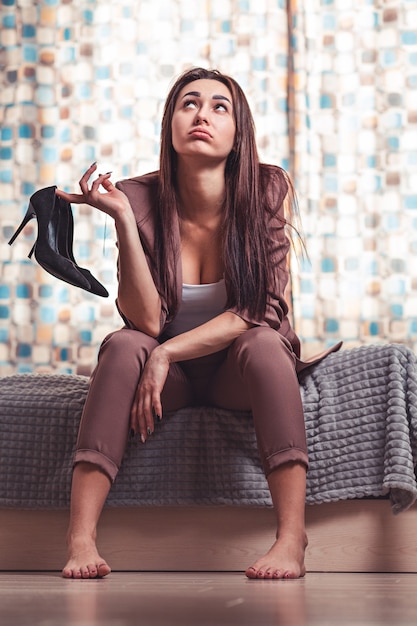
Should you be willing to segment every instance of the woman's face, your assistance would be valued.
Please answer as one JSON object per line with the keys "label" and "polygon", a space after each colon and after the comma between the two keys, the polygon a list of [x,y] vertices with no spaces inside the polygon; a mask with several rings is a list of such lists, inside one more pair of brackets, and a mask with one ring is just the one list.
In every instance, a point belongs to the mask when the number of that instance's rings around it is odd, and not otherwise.
{"label": "woman's face", "polygon": [[236,128],[233,110],[232,96],[228,88],[222,82],[211,79],[200,79],[187,84],[179,93],[172,119],[172,141],[173,147],[179,158],[184,157],[202,158],[211,161],[225,162],[234,145]]}

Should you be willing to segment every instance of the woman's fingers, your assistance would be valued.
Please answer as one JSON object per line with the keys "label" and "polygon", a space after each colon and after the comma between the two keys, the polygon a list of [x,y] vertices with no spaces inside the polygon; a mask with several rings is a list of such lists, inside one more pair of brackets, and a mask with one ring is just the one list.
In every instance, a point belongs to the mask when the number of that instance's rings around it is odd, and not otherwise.
{"label": "woman's fingers", "polygon": [[144,394],[139,385],[131,412],[131,428],[135,433],[139,433],[143,443],[145,443],[147,439],[154,431],[154,419],[157,414],[160,419],[162,411],[160,400],[152,401],[152,398],[150,394]]}
{"label": "woman's fingers", "polygon": [[56,189],[56,195],[60,197],[66,201],[70,203],[76,204],[87,203],[90,195],[90,191],[88,185],[89,180],[91,176],[97,168],[96,163],[93,163],[84,173],[80,180],[79,179],[79,184],[82,194],[69,193],[62,191],[64,190]]}
{"label": "woman's fingers", "polygon": [[93,163],[84,173],[79,182],[79,185],[83,193],[83,194],[87,194],[89,190],[88,187],[88,182],[91,176],[97,168],[97,164]]}

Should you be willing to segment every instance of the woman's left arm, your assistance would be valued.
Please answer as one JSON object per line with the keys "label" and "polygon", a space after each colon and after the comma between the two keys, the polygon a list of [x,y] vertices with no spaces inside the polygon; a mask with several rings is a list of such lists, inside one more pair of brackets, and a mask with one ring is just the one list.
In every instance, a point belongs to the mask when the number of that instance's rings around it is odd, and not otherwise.
{"label": "woman's left arm", "polygon": [[141,378],[132,407],[131,420],[131,427],[134,432],[139,432],[143,443],[154,429],[154,416],[162,417],[161,393],[167,377],[170,364],[177,362],[206,356],[226,348],[239,336],[253,326],[253,325],[232,312],[226,311],[205,323],[191,330],[173,337],[154,349],[148,359]]}

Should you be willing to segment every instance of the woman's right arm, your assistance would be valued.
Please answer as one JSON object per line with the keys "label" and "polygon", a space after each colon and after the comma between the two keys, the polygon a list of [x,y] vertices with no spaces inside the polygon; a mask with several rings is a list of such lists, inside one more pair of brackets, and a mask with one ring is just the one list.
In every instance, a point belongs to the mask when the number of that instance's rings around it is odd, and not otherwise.
{"label": "woman's right arm", "polygon": [[121,313],[137,329],[156,338],[160,332],[161,301],[150,271],[140,239],[135,218],[129,203],[129,207],[115,221],[119,251],[118,266],[118,294],[117,303]]}
{"label": "woman's right arm", "polygon": [[[110,181],[110,174],[100,175],[90,186],[88,181],[97,167],[94,163],[85,173],[80,181],[81,194],[69,194],[57,189],[56,193],[66,201],[79,204],[86,203],[106,213],[114,219],[117,236],[119,253],[118,266],[118,297],[117,301],[120,311],[129,321],[133,327],[149,335],[156,337],[160,332],[161,301],[150,271],[139,235],[135,218],[127,196]],[[101,185],[105,189],[103,194],[99,189]]]}

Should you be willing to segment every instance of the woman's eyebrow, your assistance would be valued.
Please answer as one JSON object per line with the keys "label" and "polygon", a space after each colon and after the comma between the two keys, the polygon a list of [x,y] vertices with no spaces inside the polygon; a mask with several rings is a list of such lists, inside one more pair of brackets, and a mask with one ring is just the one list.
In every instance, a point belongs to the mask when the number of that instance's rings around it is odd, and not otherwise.
{"label": "woman's eyebrow", "polygon": [[[225,100],[231,104],[231,102],[226,96],[218,94],[214,94],[212,97],[213,100]],[[201,93],[197,91],[191,91],[184,94],[183,98],[187,97],[188,96],[201,97]]]}

